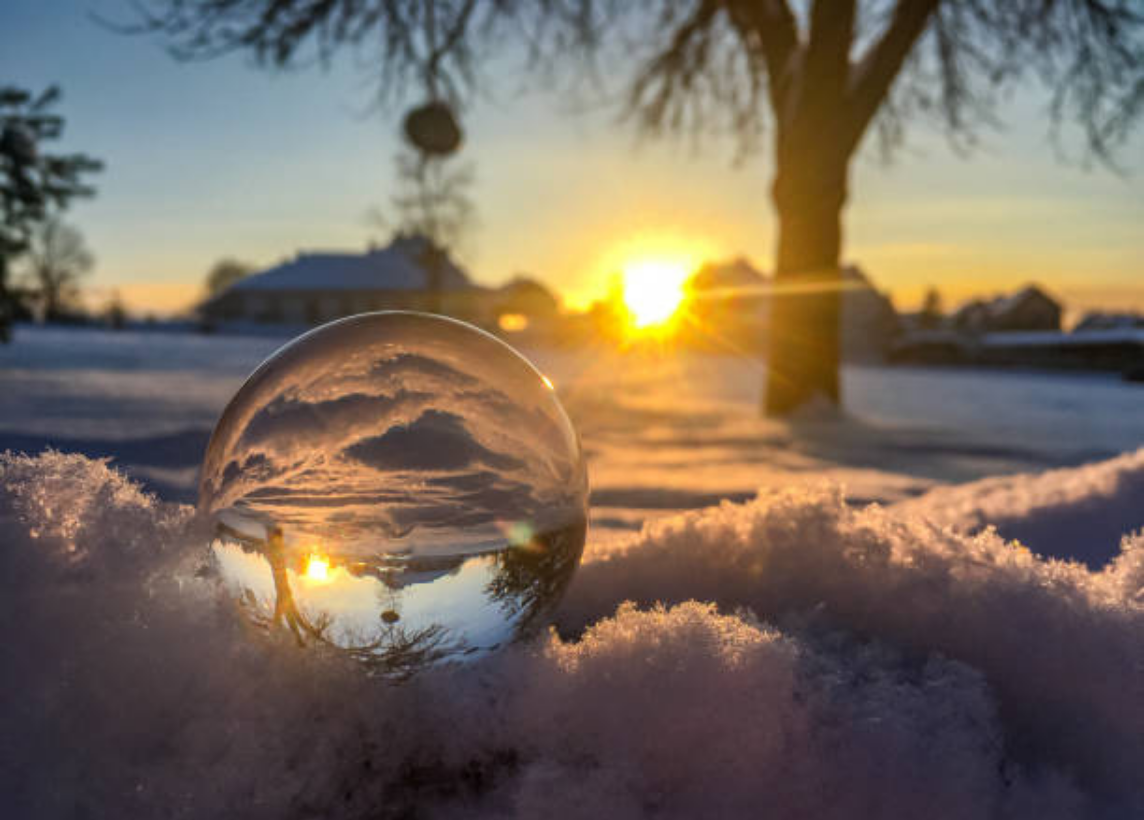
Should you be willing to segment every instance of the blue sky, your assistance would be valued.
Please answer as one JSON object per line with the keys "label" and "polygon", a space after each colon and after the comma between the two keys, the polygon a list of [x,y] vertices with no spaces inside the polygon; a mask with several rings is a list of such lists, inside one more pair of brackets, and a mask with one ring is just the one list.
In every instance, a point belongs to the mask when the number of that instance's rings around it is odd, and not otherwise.
{"label": "blue sky", "polygon": [[[90,283],[94,299],[118,287],[134,306],[168,309],[190,302],[212,262],[227,254],[265,265],[308,248],[361,248],[386,234],[367,220],[371,207],[388,208],[400,110],[369,114],[370,80],[347,59],[332,67],[277,74],[253,68],[240,56],[185,65],[173,61],[155,38],[123,36],[101,28],[88,18],[89,10],[123,16],[124,3],[6,0],[0,10],[0,80],[35,89],[56,82],[64,88],[65,147],[84,150],[106,160],[97,199],[76,205],[70,218],[84,230],[100,263]],[[609,112],[574,114],[562,97],[538,89],[522,95],[511,73],[496,68],[492,91],[466,111],[466,157],[476,165],[479,224],[462,255],[476,279],[492,283],[521,271],[538,275],[577,304],[603,292],[609,273],[635,253],[664,251],[718,257],[746,254],[762,269],[769,267],[776,225],[767,199],[772,165],[765,152],[736,166],[731,146],[713,139],[699,149],[676,141],[641,142]],[[966,160],[957,156],[933,132],[914,130],[907,148],[888,169],[866,151],[855,164],[847,217],[847,258],[860,263],[906,307],[930,284],[942,289],[951,303],[975,291],[995,291],[1040,279],[1076,307],[1144,305],[1144,141],[1138,133],[1122,154],[1125,176],[1060,163],[1047,136],[1043,96],[1031,90],[1007,105],[1005,131],[986,134],[985,147]]]}

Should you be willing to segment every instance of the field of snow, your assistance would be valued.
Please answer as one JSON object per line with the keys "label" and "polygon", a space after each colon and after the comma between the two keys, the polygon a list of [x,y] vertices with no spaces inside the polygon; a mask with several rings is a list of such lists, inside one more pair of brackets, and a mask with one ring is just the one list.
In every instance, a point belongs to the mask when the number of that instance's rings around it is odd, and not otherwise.
{"label": "field of snow", "polygon": [[[585,557],[549,636],[465,666],[432,670],[401,686],[382,684],[343,660],[250,632],[203,565],[206,536],[190,505],[198,460],[216,415],[250,369],[277,346],[276,340],[24,329],[0,351],[0,447],[43,454],[0,458],[0,601],[10,634],[1,645],[0,784],[8,817],[722,817],[1129,818],[1144,815],[1144,535],[1132,535],[1144,522],[1144,390],[1106,378],[1019,373],[852,368],[845,373],[849,416],[812,413],[790,425],[756,418],[759,363],[731,358],[534,352],[577,423],[590,460],[594,523]],[[160,494],[143,494],[126,473]]]}
{"label": "field of snow", "polygon": [[[526,352],[552,380],[579,431],[588,456],[593,494],[593,536],[597,541],[637,530],[644,521],[670,512],[707,507],[722,499],[747,500],[760,488],[805,486],[828,480],[844,485],[850,501],[893,503],[944,484],[1104,460],[1144,445],[1144,389],[1111,377],[1010,372],[848,367],[843,374],[849,416],[841,419],[809,415],[792,425],[759,419],[757,409],[763,374],[760,361],[727,356],[535,350]],[[165,500],[195,502],[198,470],[214,422],[246,376],[286,338],[216,337],[182,333],[98,331],[20,327],[14,344],[0,347],[0,449],[34,454],[48,447],[106,458]]]}

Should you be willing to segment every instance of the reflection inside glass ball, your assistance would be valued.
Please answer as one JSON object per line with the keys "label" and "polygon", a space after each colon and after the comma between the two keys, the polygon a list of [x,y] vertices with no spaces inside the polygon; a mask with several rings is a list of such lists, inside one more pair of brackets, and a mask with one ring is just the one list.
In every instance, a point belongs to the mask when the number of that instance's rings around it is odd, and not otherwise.
{"label": "reflection inside glass ball", "polygon": [[559,600],[578,563],[586,535],[587,477],[579,442],[548,381],[508,345],[464,323],[425,314],[392,312],[356,316],[321,327],[284,347],[257,369],[228,405],[216,427],[203,466],[199,506],[213,521],[212,553],[222,578],[253,622],[267,629],[288,630],[299,644],[331,646],[352,654],[375,672],[399,677],[436,662],[480,655],[537,629]]}

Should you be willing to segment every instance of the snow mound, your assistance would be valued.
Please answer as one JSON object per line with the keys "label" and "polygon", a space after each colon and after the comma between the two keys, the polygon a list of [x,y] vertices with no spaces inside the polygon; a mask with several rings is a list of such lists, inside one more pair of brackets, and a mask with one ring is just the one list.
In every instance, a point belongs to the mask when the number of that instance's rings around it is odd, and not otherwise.
{"label": "snow mound", "polygon": [[1054,470],[1035,475],[1025,474],[992,477],[960,485],[937,488],[920,497],[897,503],[894,509],[905,516],[918,515],[965,532],[975,532],[992,525],[1002,536],[1021,542],[1043,556],[1081,560],[1093,568],[1100,567],[1117,555],[1119,542],[1125,533],[1144,527],[1144,448],[1109,460],[1080,467]]}
{"label": "snow mound", "polygon": [[385,685],[342,661],[248,631],[202,565],[205,539],[189,508],[154,501],[101,462],[51,452],[36,458],[0,456],[0,596],[9,632],[1,646],[0,781],[6,816],[333,817],[650,817],[743,816],[1001,818],[1128,817],[1144,812],[1144,641],[1144,539],[1126,539],[1117,558],[1101,571],[1040,558],[988,531],[972,537],[893,510],[849,508],[836,489],[761,494],[758,499],[656,522],[625,542],[590,551],[559,616],[559,633],[469,666],[433,670],[402,686]]}

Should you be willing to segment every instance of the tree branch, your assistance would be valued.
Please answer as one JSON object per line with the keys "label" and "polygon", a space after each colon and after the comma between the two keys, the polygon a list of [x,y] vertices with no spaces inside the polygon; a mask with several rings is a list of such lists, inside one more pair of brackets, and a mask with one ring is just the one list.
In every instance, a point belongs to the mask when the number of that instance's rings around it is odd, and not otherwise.
{"label": "tree branch", "polygon": [[731,21],[742,34],[753,33],[757,38],[767,71],[769,92],[772,108],[776,116],[785,108],[791,81],[793,56],[798,52],[799,42],[796,20],[786,0],[737,0],[728,5],[728,11]]}
{"label": "tree branch", "polygon": [[865,55],[860,59],[852,73],[848,96],[850,114],[847,131],[850,146],[856,145],[881,105],[914,45],[922,33],[941,0],[898,0],[890,23],[882,37],[870,47]]}
{"label": "tree branch", "polygon": [[849,74],[849,51],[853,36],[856,7],[856,0],[815,0],[810,12],[810,28],[804,63],[802,84],[817,89],[825,96],[841,96],[845,90]]}
{"label": "tree branch", "polygon": [[678,104],[707,65],[710,45],[710,31],[720,6],[713,0],[702,0],[692,13],[676,30],[666,48],[648,62],[633,81],[628,95],[633,108],[640,110],[644,125],[652,131],[661,128],[666,124],[673,127],[678,127],[682,111]]}

